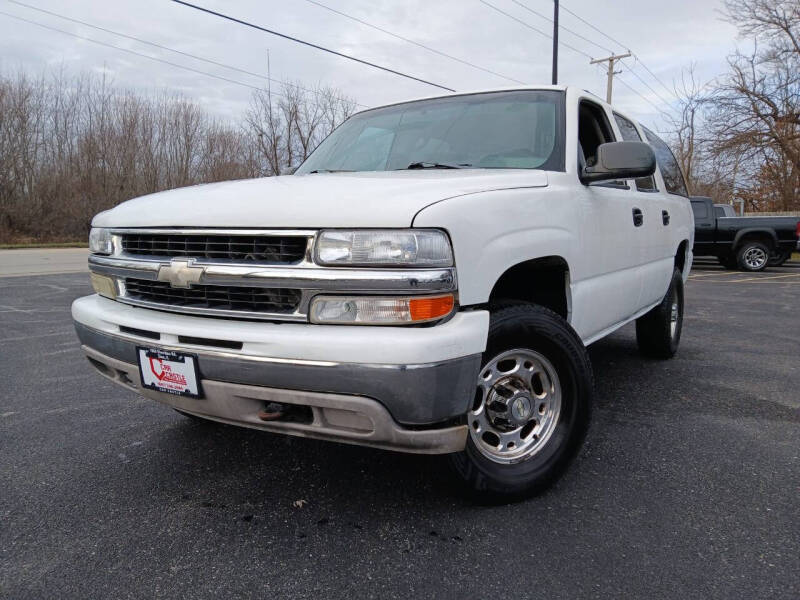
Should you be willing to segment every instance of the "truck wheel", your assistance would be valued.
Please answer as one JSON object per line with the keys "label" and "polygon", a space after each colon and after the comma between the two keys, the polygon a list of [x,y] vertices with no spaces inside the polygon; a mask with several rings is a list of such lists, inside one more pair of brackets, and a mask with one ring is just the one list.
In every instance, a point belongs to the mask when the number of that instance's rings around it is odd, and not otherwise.
{"label": "truck wheel", "polygon": [[772,254],[771,254],[768,262],[768,266],[775,267],[781,266],[790,258],[791,254],[790,252],[777,252]]}
{"label": "truck wheel", "polygon": [[464,451],[450,456],[450,463],[456,474],[478,500],[493,502],[520,499],[544,490],[561,474],[579,448],[588,428],[593,390],[593,375],[587,352],[580,338],[562,317],[546,308],[535,305],[509,305],[492,312],[488,341],[478,376],[473,404],[467,415],[469,435]]}
{"label": "truck wheel", "polygon": [[724,257],[719,257],[718,260],[721,265],[727,270],[733,270],[737,269],[737,264],[735,256],[726,256]]}
{"label": "truck wheel", "polygon": [[737,262],[741,270],[753,272],[762,271],[768,264],[770,252],[767,246],[760,241],[752,240],[743,243],[737,252]]}
{"label": "truck wheel", "polygon": [[636,334],[637,342],[640,352],[648,357],[665,359],[673,357],[677,350],[681,336],[684,306],[684,298],[683,281],[681,271],[676,268],[673,273],[672,279],[668,290],[660,304],[641,317],[636,320]]}

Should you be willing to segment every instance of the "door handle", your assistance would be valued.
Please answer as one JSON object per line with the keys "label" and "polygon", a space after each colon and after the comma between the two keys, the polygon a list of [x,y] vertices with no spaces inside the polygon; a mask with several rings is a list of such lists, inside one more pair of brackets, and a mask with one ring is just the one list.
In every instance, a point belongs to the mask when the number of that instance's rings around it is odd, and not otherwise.
{"label": "door handle", "polygon": [[670,216],[668,211],[666,210],[662,210],[662,221],[664,226],[668,226],[670,223]]}
{"label": "door handle", "polygon": [[633,219],[633,223],[635,227],[639,227],[643,225],[644,218],[641,209],[634,207],[632,211]]}
{"label": "door handle", "polygon": [[712,226],[712,224],[710,223],[700,223],[699,226],[705,228],[713,227]]}

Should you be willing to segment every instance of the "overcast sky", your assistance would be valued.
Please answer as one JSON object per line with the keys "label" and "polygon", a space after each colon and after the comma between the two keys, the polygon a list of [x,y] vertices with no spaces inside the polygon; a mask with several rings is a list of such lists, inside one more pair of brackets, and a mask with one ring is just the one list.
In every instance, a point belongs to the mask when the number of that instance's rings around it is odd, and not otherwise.
{"label": "overcast sky", "polygon": [[[363,105],[370,106],[437,93],[437,89],[309,48],[164,0],[22,0],[26,4],[261,75],[267,75],[267,50],[273,79],[299,81],[308,86],[320,84],[337,87]],[[561,30],[561,41],[596,59],[628,48],[660,79],[660,83],[638,62],[630,58],[618,77],[639,94],[617,82],[613,102],[648,124],[658,124],[657,109],[671,99],[668,89],[686,66],[696,62],[699,78],[704,81],[725,70],[725,58],[736,46],[736,29],[720,19],[720,0],[652,0],[624,1],[571,0],[563,5],[620,43],[616,43],[564,11],[560,23],[600,46]],[[551,40],[477,0],[313,0],[384,29],[508,77],[529,83],[550,83]],[[246,107],[252,89],[106,47],[0,14],[0,69],[7,71],[20,69],[33,73],[65,66],[69,72],[106,72],[121,86],[146,90],[175,90],[197,100],[216,114],[237,120]],[[308,0],[192,0],[197,4],[461,91],[512,85],[511,81],[456,62],[321,8]],[[4,0],[0,0],[0,11],[54,28],[257,87],[266,85],[259,77],[216,66],[71,22]],[[606,77],[600,66],[590,66],[588,57],[561,45],[558,82],[577,85],[604,97]],[[552,0],[485,0],[496,7],[548,34],[553,25],[520,5],[552,17]]]}

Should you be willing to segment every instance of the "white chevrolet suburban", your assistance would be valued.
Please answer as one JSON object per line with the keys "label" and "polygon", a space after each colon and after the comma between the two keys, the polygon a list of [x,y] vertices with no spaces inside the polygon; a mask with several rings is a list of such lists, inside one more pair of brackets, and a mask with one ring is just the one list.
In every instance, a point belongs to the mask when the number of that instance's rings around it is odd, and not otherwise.
{"label": "white chevrolet suburban", "polygon": [[520,497],[543,489],[562,471],[582,442],[589,422],[594,379],[585,347],[634,319],[641,352],[664,359],[676,353],[683,320],[683,286],[692,263],[693,219],[681,170],[663,140],[590,94],[574,87],[540,86],[441,96],[365,110],[346,120],[291,175],[197,186],[135,198],[95,217],[90,235],[92,296],[76,299],[71,310],[82,348],[97,371],[122,386],[163,403],[188,416],[274,432],[417,453],[448,454],[455,474],[476,494],[494,498]]}

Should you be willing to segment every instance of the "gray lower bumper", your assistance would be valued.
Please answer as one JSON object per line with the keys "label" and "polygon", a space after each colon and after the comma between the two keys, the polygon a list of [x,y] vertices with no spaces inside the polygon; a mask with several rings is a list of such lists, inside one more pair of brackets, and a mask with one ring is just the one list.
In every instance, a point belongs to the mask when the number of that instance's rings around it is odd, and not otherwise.
{"label": "gray lower bumper", "polygon": [[[250,399],[258,397],[257,388],[269,388],[272,401],[303,404],[275,398],[276,392],[302,392],[308,395],[334,395],[352,398],[354,403],[374,404],[378,412],[370,412],[370,419],[388,420],[388,424],[412,435],[441,429],[423,429],[418,427],[439,424],[464,415],[474,395],[475,383],[480,365],[480,355],[474,355],[440,363],[417,365],[365,365],[344,363],[328,365],[303,364],[289,361],[273,362],[249,358],[245,355],[208,350],[189,346],[178,349],[197,355],[200,375],[204,390],[217,389],[219,395],[234,394],[234,386],[247,387]],[[140,389],[136,353],[136,345],[171,348],[155,341],[132,339],[101,332],[76,322],[75,327],[84,349],[101,372],[147,396],[155,393]],[[195,412],[191,400],[165,395],[169,398],[156,398],[184,411]],[[206,416],[229,422],[238,422],[234,414],[216,415],[206,412]],[[132,369],[135,377],[116,378],[113,369],[126,372]],[[370,443],[378,446],[402,449],[391,443]],[[98,366],[98,362],[113,370],[109,375]],[[240,424],[270,429],[257,423],[244,422]],[[417,450],[430,452],[453,451],[461,448],[444,450]],[[320,436],[330,440],[338,436],[326,435]],[[413,429],[403,428],[404,424],[417,426]],[[257,402],[263,406],[263,398]]]}

